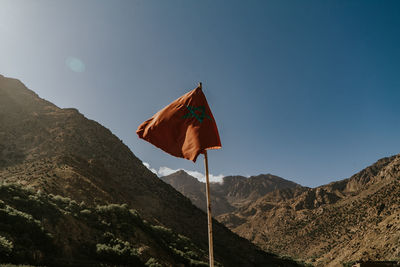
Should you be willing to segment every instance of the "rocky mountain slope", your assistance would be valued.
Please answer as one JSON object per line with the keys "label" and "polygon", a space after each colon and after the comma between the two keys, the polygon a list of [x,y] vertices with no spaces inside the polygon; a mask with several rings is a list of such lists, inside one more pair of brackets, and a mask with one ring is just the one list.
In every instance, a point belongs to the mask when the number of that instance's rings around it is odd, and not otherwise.
{"label": "rocky mountain slope", "polygon": [[[359,260],[400,260],[400,155],[381,159],[374,164],[347,179],[314,188],[297,186],[266,192],[248,201],[244,197],[233,211],[217,215],[217,219],[235,232],[267,250],[305,260],[317,266],[340,266],[344,263]],[[181,192],[185,192],[185,188],[180,188]]]}
{"label": "rocky mountain slope", "polygon": [[[283,198],[276,198],[272,195],[267,195],[243,209],[228,216],[221,217],[220,221],[231,227],[235,232],[269,250],[281,253],[287,253],[293,257],[305,259],[315,263],[319,266],[337,266],[344,262],[359,260],[385,260],[400,259],[400,155],[382,159],[348,179],[311,189],[305,189],[293,192]],[[240,224],[234,224],[239,220],[245,221]],[[284,192],[275,192],[276,195]]]}
{"label": "rocky mountain slope", "polygon": [[[145,220],[153,224],[162,225],[188,237],[201,249],[207,251],[207,222],[205,213],[194,206],[189,200],[149,171],[120,140],[107,129],[96,122],[86,118],[75,109],[62,109],[47,101],[40,98],[32,91],[26,88],[20,81],[0,76],[0,182],[17,183],[33,190],[68,197],[78,202],[84,202],[91,207],[110,203],[125,204],[138,211]],[[220,223],[214,222],[214,248],[217,261],[226,266],[262,266],[295,265],[295,263],[282,260],[273,255],[263,252],[246,240],[234,234]]]}
{"label": "rocky mountain slope", "polygon": [[[235,211],[240,208],[249,204],[270,192],[279,189],[296,188],[300,188],[301,186],[295,183],[270,174],[262,174],[264,175],[253,176],[248,178],[241,176],[225,176],[222,183],[210,183],[210,191],[212,206],[213,217]],[[171,185],[180,192],[191,200],[193,204],[205,211],[206,212],[205,183],[199,181],[182,170],[161,178],[162,180]]]}

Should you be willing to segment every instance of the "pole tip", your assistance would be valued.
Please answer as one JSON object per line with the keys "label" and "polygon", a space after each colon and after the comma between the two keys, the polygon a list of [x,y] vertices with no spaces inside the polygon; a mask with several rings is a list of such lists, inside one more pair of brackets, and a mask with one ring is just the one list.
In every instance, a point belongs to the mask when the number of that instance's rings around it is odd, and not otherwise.
{"label": "pole tip", "polygon": [[199,82],[198,85],[199,88],[202,88],[202,82]]}

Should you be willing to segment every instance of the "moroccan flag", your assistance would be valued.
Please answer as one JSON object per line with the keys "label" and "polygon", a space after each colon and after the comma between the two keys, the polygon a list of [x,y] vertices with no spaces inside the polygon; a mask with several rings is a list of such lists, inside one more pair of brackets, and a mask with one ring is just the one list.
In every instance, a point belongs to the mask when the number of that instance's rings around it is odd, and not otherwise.
{"label": "moroccan flag", "polygon": [[208,149],[217,149],[222,148],[216,123],[201,88],[201,84],[197,88],[182,96],[158,112],[151,118],[140,125],[136,132],[139,137],[149,142],[157,147],[174,156],[184,158],[195,162],[198,155]]}

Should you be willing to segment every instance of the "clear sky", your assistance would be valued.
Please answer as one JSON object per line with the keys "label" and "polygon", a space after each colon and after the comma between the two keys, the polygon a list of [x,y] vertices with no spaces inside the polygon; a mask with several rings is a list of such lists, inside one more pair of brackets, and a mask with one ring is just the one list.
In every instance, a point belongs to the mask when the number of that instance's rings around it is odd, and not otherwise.
{"label": "clear sky", "polygon": [[200,157],[196,164],[186,160],[172,157],[137,137],[135,132],[138,125],[167,104],[195,87],[202,80],[205,93],[219,128],[223,149],[209,152],[211,174],[220,175],[256,175],[262,173],[271,173],[307,186],[315,186],[348,177],[380,158],[400,153],[400,1],[354,1],[286,0],[260,1],[204,0],[200,1],[174,0],[123,1],[99,0],[0,0],[0,74],[19,79],[42,97],[61,107],[75,107],[88,118],[98,121],[123,140],[139,158],[157,170],[182,169],[203,172],[203,163]]}

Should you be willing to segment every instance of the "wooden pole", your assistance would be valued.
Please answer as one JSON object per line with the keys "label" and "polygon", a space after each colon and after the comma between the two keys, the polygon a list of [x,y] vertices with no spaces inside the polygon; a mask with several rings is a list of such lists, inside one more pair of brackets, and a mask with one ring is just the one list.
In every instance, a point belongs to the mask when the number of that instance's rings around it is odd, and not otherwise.
{"label": "wooden pole", "polygon": [[[210,267],[214,267],[213,245],[212,226],[211,201],[210,198],[209,173],[208,166],[208,159],[207,150],[205,150],[204,153],[205,172],[206,180],[206,189],[207,207],[208,225],[208,229],[209,249],[209,265]],[[202,84],[203,83],[199,82],[198,86],[202,89]]]}
{"label": "wooden pole", "polygon": [[209,180],[208,161],[207,150],[205,150],[204,153],[205,169],[206,181],[206,185],[207,205],[208,225],[208,229],[209,249],[209,265],[210,267],[214,267],[213,245],[212,228],[212,223],[211,206],[210,193]]}

